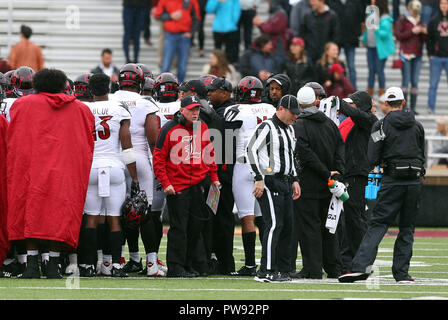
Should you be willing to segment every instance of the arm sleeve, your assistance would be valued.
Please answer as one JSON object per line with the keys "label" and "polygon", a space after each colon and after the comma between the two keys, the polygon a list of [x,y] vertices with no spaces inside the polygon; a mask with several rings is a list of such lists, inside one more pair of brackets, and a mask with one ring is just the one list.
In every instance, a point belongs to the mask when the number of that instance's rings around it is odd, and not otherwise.
{"label": "arm sleeve", "polygon": [[426,41],[428,56],[432,56],[435,55],[435,42],[434,25],[433,27],[434,22],[432,21],[430,21],[427,28],[428,31]]}
{"label": "arm sleeve", "polygon": [[208,0],[205,9],[206,13],[213,14],[215,13],[218,5],[218,0]]}
{"label": "arm sleeve", "polygon": [[363,111],[358,108],[354,108],[349,105],[344,101],[340,99],[340,111],[345,115],[351,118],[355,124],[370,131],[373,125],[377,120],[377,119],[373,114],[366,112]]}
{"label": "arm sleeve", "polygon": [[259,153],[263,147],[267,147],[269,143],[268,138],[270,141],[270,128],[268,122],[262,122],[254,131],[252,135],[249,140],[246,150],[246,161],[250,164],[252,172],[254,176],[256,181],[263,180],[264,176],[260,165],[259,158]]}

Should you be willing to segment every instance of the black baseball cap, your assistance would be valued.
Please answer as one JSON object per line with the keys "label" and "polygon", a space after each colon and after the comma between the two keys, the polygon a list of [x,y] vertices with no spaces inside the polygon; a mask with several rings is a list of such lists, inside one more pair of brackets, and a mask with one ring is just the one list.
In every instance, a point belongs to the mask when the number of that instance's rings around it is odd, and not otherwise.
{"label": "black baseball cap", "polygon": [[208,88],[209,91],[216,90],[222,90],[230,92],[232,92],[232,85],[229,81],[224,78],[215,78],[210,84]]}
{"label": "black baseball cap", "polygon": [[192,91],[196,93],[200,96],[202,97],[207,95],[207,91],[205,85],[199,80],[190,80],[180,85],[178,89],[182,91]]}
{"label": "black baseball cap", "polygon": [[282,106],[284,108],[289,109],[292,113],[296,114],[300,114],[299,103],[296,97],[292,95],[284,95],[280,100],[278,104],[278,106]]}
{"label": "black baseball cap", "polygon": [[190,110],[196,107],[200,107],[201,105],[199,98],[195,95],[190,95],[186,96],[181,99],[181,108],[185,108],[189,110]]}

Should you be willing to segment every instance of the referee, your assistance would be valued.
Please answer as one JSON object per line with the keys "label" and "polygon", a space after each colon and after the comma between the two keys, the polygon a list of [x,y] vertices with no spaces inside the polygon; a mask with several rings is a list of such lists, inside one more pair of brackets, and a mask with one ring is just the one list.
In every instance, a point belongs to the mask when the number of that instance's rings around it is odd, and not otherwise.
{"label": "referee", "polygon": [[259,203],[265,227],[262,242],[262,249],[261,266],[255,278],[256,281],[265,282],[281,282],[290,281],[289,272],[291,253],[290,247],[291,242],[293,215],[293,200],[298,199],[301,192],[294,164],[294,157],[293,153],[295,145],[294,131],[292,125],[299,115],[299,105],[295,96],[285,95],[280,99],[276,113],[272,118],[258,125],[248,143],[246,157],[255,178],[254,188],[253,192]]}

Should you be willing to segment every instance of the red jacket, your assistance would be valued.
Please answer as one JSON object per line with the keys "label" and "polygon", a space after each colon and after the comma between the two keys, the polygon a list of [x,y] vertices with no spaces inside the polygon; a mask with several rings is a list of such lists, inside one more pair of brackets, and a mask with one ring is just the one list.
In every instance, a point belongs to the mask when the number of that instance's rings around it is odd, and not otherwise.
{"label": "red jacket", "polygon": [[1,267],[10,247],[7,234],[7,200],[6,177],[6,159],[7,155],[6,146],[6,133],[8,125],[7,121],[4,117],[0,115],[0,267]]}
{"label": "red jacket", "polygon": [[[406,16],[401,16],[397,22],[395,30],[396,39],[400,42],[400,52],[407,54],[413,54],[417,56],[422,56],[423,52],[423,47],[426,40],[426,35],[422,33],[416,34],[412,33],[412,29],[414,26],[409,20]],[[420,19],[418,24],[419,26],[423,25]]]}
{"label": "red jacket", "polygon": [[162,13],[166,12],[170,14],[178,10],[182,10],[182,17],[177,21],[171,19],[163,22],[163,25],[166,31],[171,33],[175,33],[192,32],[193,14],[199,20],[201,19],[200,14],[199,6],[197,0],[190,0],[188,8],[183,8],[183,0],[159,0],[157,4],[156,10],[154,14],[155,18],[158,19]]}
{"label": "red jacket", "polygon": [[72,247],[77,248],[93,154],[94,143],[93,134],[95,121],[92,113],[86,105],[73,97],[62,93],[56,94],[41,93],[20,97],[13,105],[10,112],[11,118],[7,133],[7,155],[8,237],[10,241],[31,238],[51,240],[63,242]]}
{"label": "red jacket", "polygon": [[347,97],[351,94],[355,92],[355,90],[352,84],[351,83],[345,76],[341,75],[341,78],[337,81],[333,79],[331,80],[333,85],[329,86],[330,87],[325,86],[325,90],[327,94],[327,96],[336,96],[340,98],[341,99],[343,99]]}
{"label": "red jacket", "polygon": [[167,123],[160,129],[153,155],[153,166],[156,177],[161,183],[164,190],[171,184],[177,192],[195,185],[199,184],[208,174],[212,182],[218,181],[217,168],[213,146],[210,140],[208,127],[205,123],[201,122],[199,127],[194,134],[192,126],[180,125],[176,117]]}

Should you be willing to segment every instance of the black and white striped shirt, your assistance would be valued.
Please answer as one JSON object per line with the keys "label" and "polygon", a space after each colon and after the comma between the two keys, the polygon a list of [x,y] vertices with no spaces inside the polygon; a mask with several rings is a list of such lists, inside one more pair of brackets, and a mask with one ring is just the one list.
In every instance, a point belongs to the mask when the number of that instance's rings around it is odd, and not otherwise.
{"label": "black and white striped shirt", "polygon": [[256,181],[262,180],[267,175],[279,175],[288,176],[293,180],[298,181],[297,174],[294,163],[294,152],[296,140],[293,127],[285,124],[275,115],[271,119],[264,121],[257,126],[249,140],[246,151],[246,161],[250,164],[252,173],[255,177]]}

